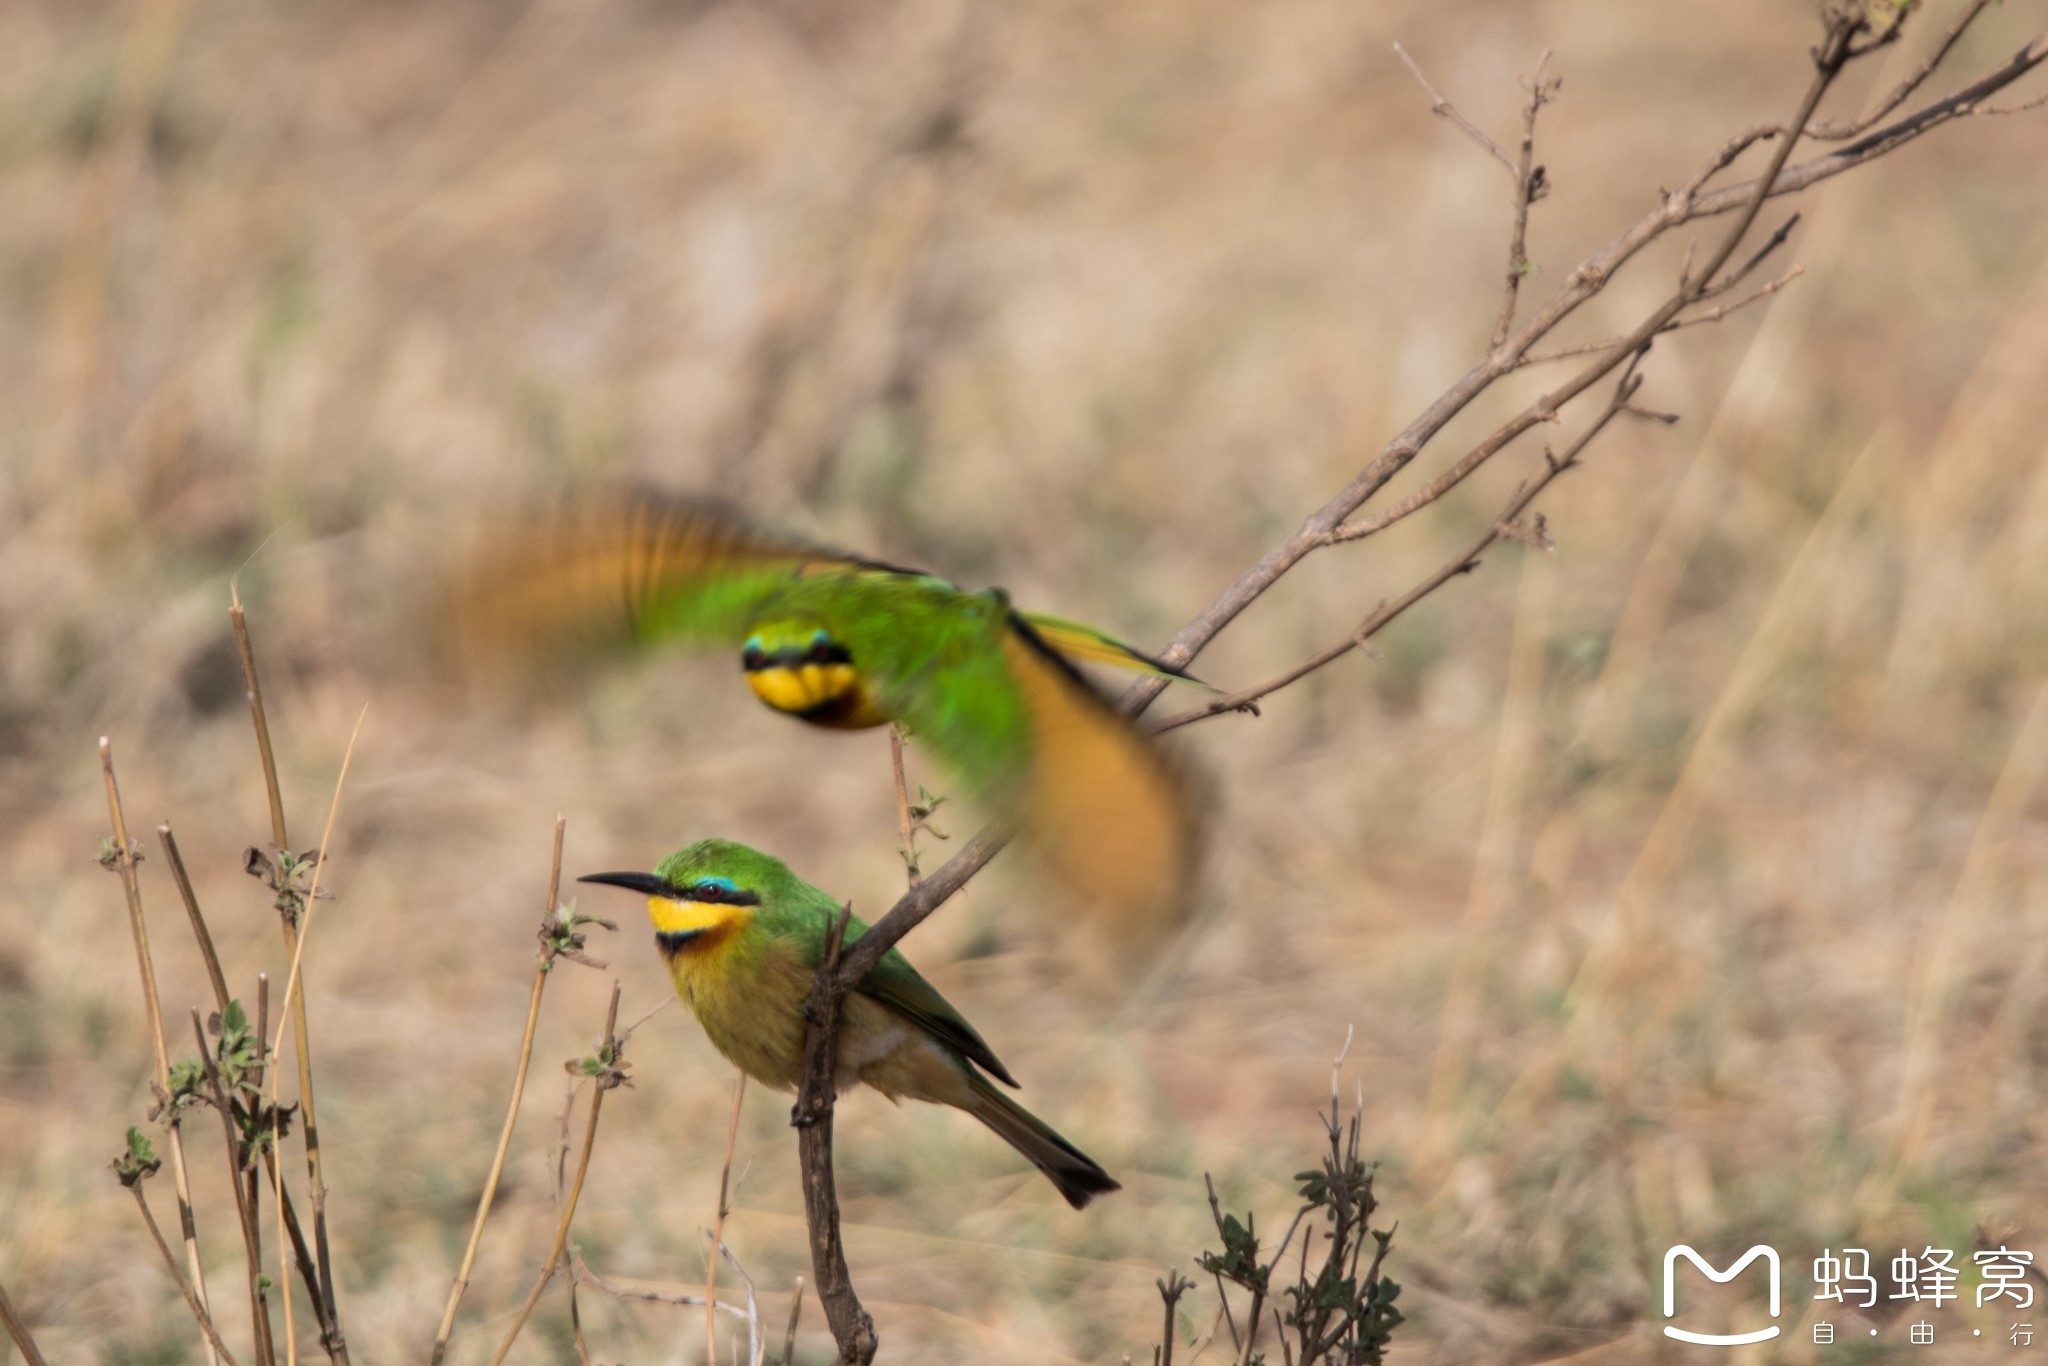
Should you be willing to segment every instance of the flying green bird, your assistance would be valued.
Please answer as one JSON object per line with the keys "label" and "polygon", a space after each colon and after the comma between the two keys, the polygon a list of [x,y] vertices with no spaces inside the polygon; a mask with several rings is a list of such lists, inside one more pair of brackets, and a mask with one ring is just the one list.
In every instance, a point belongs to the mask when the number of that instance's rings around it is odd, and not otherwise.
{"label": "flying green bird", "polygon": [[[735,842],[710,838],[667,857],[653,872],[588,874],[578,881],[619,886],[645,893],[659,948],[680,994],[720,1053],[754,1080],[781,1090],[795,1090],[801,1078],[806,1030],[805,1007],[832,922],[841,912],[836,899],[798,877],[781,861]],[[981,1120],[1049,1178],[1069,1204],[1079,1209],[1097,1195],[1121,1188],[1100,1166],[996,1088],[991,1078],[1013,1088],[1018,1084],[975,1029],[893,948],[843,1003],[835,1078],[839,1092],[863,1081],[894,1101],[908,1098],[956,1107]],[[856,941],[868,926],[849,918],[845,941]]]}
{"label": "flying green bird", "polygon": [[1075,669],[1071,661],[1086,660],[1176,677],[1183,673],[1095,630],[1060,618],[1019,612],[999,587],[971,593],[930,575],[773,539],[701,505],[642,494],[573,504],[557,513],[495,528],[488,549],[470,558],[454,596],[456,632],[471,644],[580,655],[591,646],[674,642],[736,650],[746,683],[765,705],[824,728],[855,729],[896,721],[960,777],[966,789],[1032,836],[1041,858],[1087,902],[1116,912],[1117,929],[1151,930],[1181,908],[1193,857],[1194,826],[1185,784],[1174,764]]}

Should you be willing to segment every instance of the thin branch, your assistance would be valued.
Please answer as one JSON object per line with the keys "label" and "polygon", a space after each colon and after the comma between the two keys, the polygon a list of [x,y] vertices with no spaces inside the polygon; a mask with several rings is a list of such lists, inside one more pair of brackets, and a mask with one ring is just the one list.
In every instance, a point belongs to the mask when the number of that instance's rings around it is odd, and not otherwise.
{"label": "thin branch", "polygon": [[745,1072],[739,1071],[736,1076],[723,1160],[721,1168],[719,1193],[713,1228],[710,1232],[712,1253],[707,1258],[705,1293],[707,1305],[705,1320],[706,1362],[716,1362],[715,1317],[709,1307],[716,1299],[716,1277],[719,1254],[724,1251],[723,1232],[729,1209],[730,1178],[740,1116],[747,1078]]}
{"label": "thin branch", "polygon": [[1547,49],[1540,57],[1529,85],[1529,99],[1525,109],[1523,134],[1514,168],[1515,193],[1502,308],[1489,347],[1497,350],[1509,336],[1515,314],[1522,278],[1533,268],[1526,255],[1526,230],[1531,206],[1548,192],[1549,186],[1543,168],[1533,165],[1533,152],[1536,122],[1541,109],[1554,95],[1560,84],[1556,78],[1545,78],[1544,71],[1551,54]]}
{"label": "thin branch", "polygon": [[1392,45],[1394,53],[1403,61],[1431,99],[1431,113],[1445,118],[1476,144],[1502,164],[1510,175],[1520,182],[1526,182],[1526,173],[1518,168],[1516,161],[1492,138],[1467,119],[1436,90],[1416,62],[1398,41]]}
{"label": "thin branch", "polygon": [[1983,116],[2006,116],[2031,112],[2048,106],[2048,94],[2044,94],[2016,104],[2000,106],[1984,106],[1974,110],[1975,114]]}
{"label": "thin branch", "polygon": [[[322,1325],[322,1342],[335,1366],[348,1366],[349,1355],[334,1288],[325,1209],[326,1196],[311,1064],[311,1044],[303,995],[284,1003],[293,1020],[301,1121],[306,1149],[313,1218],[313,1247],[319,1280],[313,1296]],[[243,673],[264,778],[274,846],[281,851],[289,848],[281,789],[251,637],[236,583],[231,579],[230,621]],[[296,963],[299,956],[299,930],[296,911],[288,895],[280,894],[278,908],[288,956]],[[291,1308],[289,1294],[283,1297],[289,1326]],[[275,1182],[278,1200],[283,1204],[282,1181]],[[288,1355],[295,1361],[295,1342],[288,1344]]]}
{"label": "thin branch", "polygon": [[[304,950],[310,936],[313,912],[319,898],[320,880],[331,844],[331,837],[353,752],[368,706],[367,702],[360,712],[344,752],[308,888],[304,916],[290,961],[282,1006],[287,1017],[279,1022],[278,1035],[271,1048],[272,1054],[281,1053],[285,1035],[291,1030],[294,1001],[302,1003],[303,994],[299,989]],[[317,1225],[321,1217],[323,1190],[316,1181],[313,1191]],[[277,1101],[277,1072],[272,1072],[272,1100]],[[328,1273],[323,1257],[323,1277]]]}
{"label": "thin branch", "polygon": [[[747,1366],[762,1366],[765,1350],[761,1339],[758,1300],[755,1284],[730,1248],[721,1242],[716,1244],[716,1250],[740,1278],[745,1289],[747,1303],[744,1315],[748,1330]],[[707,1321],[711,1315],[707,1309]]]}
{"label": "thin branch", "polygon": [[1765,260],[1784,244],[1803,216],[1795,212],[1789,216],[1757,250],[1738,268],[1723,276],[1721,280],[1703,288],[1697,297],[1696,303],[1717,297],[1733,289],[1751,274]]}
{"label": "thin branch", "polygon": [[[22,1354],[24,1366],[47,1366],[47,1362],[39,1350],[25,1322],[19,1315],[6,1293],[4,1287],[0,1287],[0,1326],[4,1326],[16,1347]],[[794,1314],[791,1325],[793,1338]]]}
{"label": "thin branch", "polygon": [[[1806,267],[1799,265],[1738,299],[1668,323],[1661,331],[1666,334],[1697,325],[1719,322],[1730,315],[1776,294],[1803,276]],[[1332,538],[1332,543],[1360,538],[1380,530],[1435,498],[1415,500],[1407,499],[1370,519],[1342,527]],[[1601,341],[1543,352],[1529,353],[1520,364],[1533,365],[1607,351],[1617,344],[1621,338],[1610,338]],[[1429,486],[1439,497],[1447,488],[1438,488],[1439,480]]]}
{"label": "thin branch", "polygon": [[235,1359],[220,1337],[207,1309],[180,1268],[176,1256],[172,1251],[150,1209],[142,1189],[140,1180],[128,1184],[151,1236],[188,1306],[201,1327],[211,1351],[227,1366],[236,1366]]}
{"label": "thin branch", "polygon": [[[610,1283],[588,1266],[579,1249],[572,1244],[568,1250],[571,1273],[579,1283],[585,1283],[613,1297],[691,1308],[705,1308],[705,1301],[702,1295],[693,1291],[659,1289],[649,1286],[623,1286]],[[745,1319],[745,1311],[735,1305],[717,1303],[710,1307],[735,1318]]]}
{"label": "thin branch", "polygon": [[[858,947],[842,961],[841,950],[851,911],[848,906],[832,921],[819,962],[806,1011],[808,1024],[803,1075],[791,1123],[799,1129],[799,1152],[816,1291],[839,1349],[840,1366],[869,1366],[879,1346],[873,1323],[854,1290],[844,1257],[832,1160],[832,1131],[840,1005],[848,989],[844,969],[858,955]],[[944,871],[904,898],[908,901],[940,882]],[[876,932],[870,929],[862,944]]]}
{"label": "thin branch", "polygon": [[466,1291],[513,1136],[529,1070],[540,1005],[554,955],[547,933],[558,903],[566,821],[559,813],[555,822],[540,949],[537,954],[513,1086],[492,1162],[481,1194],[468,1242],[459,1264],[430,1353],[430,1366],[440,1366],[446,1352],[460,1300]]}
{"label": "thin branch", "polygon": [[184,1251],[194,1293],[191,1301],[209,1335],[208,1359],[216,1359],[204,1275],[192,1205],[180,1123],[170,1085],[169,1062],[161,1008],[136,869],[139,847],[130,843],[107,736],[99,738],[99,751],[113,836],[113,849],[102,861],[120,874],[127,906],[155,1062],[155,1086],[163,1106]]}
{"label": "thin branch", "polygon": [[785,1338],[781,1361],[781,1366],[793,1366],[796,1335],[799,1326],[805,1283],[803,1277],[797,1276],[794,1282],[790,1313],[785,1334]]}
{"label": "thin branch", "polygon": [[1160,1366],[1172,1366],[1174,1345],[1177,1337],[1176,1313],[1179,1300],[1194,1283],[1181,1275],[1177,1270],[1170,1269],[1166,1278],[1155,1281],[1163,1302],[1163,1326],[1159,1357]]}
{"label": "thin branch", "polygon": [[589,1113],[577,1170],[560,1215],[556,1235],[541,1272],[489,1365],[500,1366],[562,1260],[571,1224],[589,1168],[605,1092],[625,1082],[619,1066],[618,1045],[615,1032],[621,987],[615,980],[597,1060],[603,1071],[595,1076]]}
{"label": "thin branch", "polygon": [[1819,141],[1843,141],[1863,133],[1905,102],[1926,81],[1949,54],[1963,34],[1991,4],[1993,0],[1971,0],[1925,59],[1887,94],[1854,119],[1818,121],[1808,131],[1808,136]]}
{"label": "thin branch", "polygon": [[212,936],[201,909],[170,825],[164,822],[156,828],[200,951],[215,996],[216,1008],[225,1011],[230,999],[225,977]]}
{"label": "thin branch", "polygon": [[[1794,193],[1867,162],[1956,119],[1982,114],[2015,112],[2012,107],[1986,107],[1982,102],[2048,61],[2048,32],[2044,32],[2016,51],[2007,61],[1977,80],[1844,147],[1786,168],[1770,189],[1772,197]],[[1754,191],[1756,183],[1752,180],[1696,197],[1687,218],[1713,216],[1739,208]]]}
{"label": "thin branch", "polygon": [[275,1354],[263,1274],[258,1226],[242,1181],[241,1144],[232,1103],[197,1009],[193,1008],[189,1014],[214,1105],[220,1116],[224,1133],[225,1149],[240,1228],[243,1237],[257,1362],[265,1366],[274,1366]]}
{"label": "thin branch", "polygon": [[1482,555],[1497,541],[1506,537],[1548,547],[1540,516],[1530,528],[1518,521],[1533,501],[1556,479],[1579,463],[1581,452],[1617,417],[1632,410],[1630,402],[1642,382],[1636,372],[1640,351],[1620,379],[1606,408],[1559,456],[1547,453],[1543,469],[1534,478],[1519,485],[1499,515],[1474,542],[1393,602],[1383,602],[1342,640],[1275,677],[1245,690],[1214,698],[1203,705],[1166,718],[1152,726],[1153,733],[1161,733],[1226,712],[1256,710],[1256,702],[1357,649],[1409,609],[1452,580],[1478,568]]}
{"label": "thin branch", "polygon": [[912,814],[905,769],[902,727],[892,724],[889,728],[893,778],[897,801],[900,853],[904,863],[909,887],[914,891],[921,879],[916,841],[917,823]]}

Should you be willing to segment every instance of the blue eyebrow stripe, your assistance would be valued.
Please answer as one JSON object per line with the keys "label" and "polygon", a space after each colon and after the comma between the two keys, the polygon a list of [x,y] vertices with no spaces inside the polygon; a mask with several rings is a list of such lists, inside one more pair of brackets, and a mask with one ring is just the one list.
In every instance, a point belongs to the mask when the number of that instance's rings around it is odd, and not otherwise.
{"label": "blue eyebrow stripe", "polygon": [[697,901],[745,906],[759,905],[760,901],[758,894],[740,889],[732,880],[722,877],[713,876],[696,879],[679,889],[686,898]]}

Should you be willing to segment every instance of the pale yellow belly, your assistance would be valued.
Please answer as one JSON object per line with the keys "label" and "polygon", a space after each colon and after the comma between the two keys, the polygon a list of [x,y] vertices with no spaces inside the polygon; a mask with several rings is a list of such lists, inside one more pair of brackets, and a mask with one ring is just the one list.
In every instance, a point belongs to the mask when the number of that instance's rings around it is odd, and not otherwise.
{"label": "pale yellow belly", "polygon": [[[805,1026],[803,1004],[813,981],[811,970],[787,955],[766,954],[740,971],[698,962],[685,953],[670,964],[679,991],[720,1053],[758,1083],[780,1090],[795,1090],[801,1080]],[[892,1099],[909,1098],[960,1107],[972,1099],[965,1064],[953,1051],[880,1002],[856,993],[843,1003],[835,1082],[840,1093],[864,1082]]]}

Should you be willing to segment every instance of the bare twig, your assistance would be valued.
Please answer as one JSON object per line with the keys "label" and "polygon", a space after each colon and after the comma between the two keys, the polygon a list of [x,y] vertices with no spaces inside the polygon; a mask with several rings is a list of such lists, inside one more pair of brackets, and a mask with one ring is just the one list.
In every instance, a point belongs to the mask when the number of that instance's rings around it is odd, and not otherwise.
{"label": "bare twig", "polygon": [[912,814],[905,770],[903,736],[900,726],[889,726],[893,777],[897,801],[900,853],[904,863],[909,887],[914,890],[922,879],[916,844],[917,823]]}
{"label": "bare twig", "polygon": [[1540,57],[1529,85],[1529,99],[1525,109],[1523,134],[1515,165],[1515,195],[1503,303],[1489,347],[1496,350],[1506,342],[1513,323],[1522,279],[1533,267],[1526,254],[1526,231],[1531,205],[1546,194],[1549,187],[1544,169],[1533,164],[1535,126],[1541,108],[1554,96],[1559,84],[1556,78],[1546,78],[1543,72],[1551,54],[1546,50]]}
{"label": "bare twig", "polygon": [[230,1000],[225,977],[209,928],[196,899],[196,895],[171,828],[167,822],[157,827],[160,840],[202,956],[214,994],[217,1009],[225,1010]]}
{"label": "bare twig", "polygon": [[[728,1245],[716,1242],[716,1250],[740,1278],[746,1293],[746,1308],[743,1315],[748,1328],[747,1366],[762,1366],[764,1351],[760,1330],[759,1308],[756,1287],[751,1278]],[[712,1316],[707,1308],[707,1321]]]}
{"label": "bare twig", "polygon": [[267,1366],[274,1362],[274,1347],[263,1274],[258,1226],[242,1180],[241,1144],[234,1108],[196,1007],[189,1014],[214,1105],[221,1117],[232,1191],[235,1197],[239,1226],[243,1235],[257,1361]]}
{"label": "bare twig", "polygon": [[207,1314],[208,1304],[182,1140],[180,1121],[171,1089],[168,1054],[161,1009],[136,869],[138,847],[130,843],[107,736],[99,739],[99,751],[113,835],[113,847],[103,861],[120,875],[127,905],[153,1050],[156,1086],[166,1124],[182,1239],[189,1272],[192,1304],[209,1334],[208,1356],[213,1360],[217,1349]]}
{"label": "bare twig", "polygon": [[1816,122],[1807,132],[1808,137],[1823,141],[1844,141],[1866,131],[1906,101],[1932,75],[1967,29],[1975,22],[1992,0],[1970,0],[1926,58],[1884,96],[1870,105],[1862,114],[1853,119]]}
{"label": "bare twig", "polygon": [[[847,991],[841,951],[851,911],[847,906],[830,926],[806,1009],[808,1024],[803,1075],[791,1122],[799,1129],[799,1152],[816,1291],[838,1347],[841,1366],[869,1366],[879,1345],[872,1321],[853,1288],[844,1256],[832,1160],[832,1131],[840,1005]],[[919,888],[920,892],[940,881],[936,877]],[[844,960],[852,961],[858,948]]]}
{"label": "bare twig", "polygon": [[512,1091],[467,1244],[456,1273],[430,1355],[430,1366],[439,1366],[445,1355],[459,1304],[465,1293],[513,1136],[529,1068],[542,997],[554,955],[547,931],[554,918],[559,895],[566,820],[558,813],[555,822],[540,949],[537,954]]}
{"label": "bare twig", "polygon": [[[0,1326],[4,1326],[15,1346],[22,1354],[24,1366],[47,1366],[47,1362],[39,1350],[25,1322],[19,1315],[6,1293],[4,1287],[0,1287]],[[792,1320],[792,1339],[794,1330],[794,1314]]]}
{"label": "bare twig", "polygon": [[[615,1284],[608,1281],[590,1268],[577,1248],[571,1243],[568,1252],[571,1273],[579,1283],[585,1283],[613,1297],[692,1308],[706,1307],[703,1295],[692,1291],[662,1289],[644,1285],[631,1286]],[[710,1307],[737,1319],[744,1319],[747,1312],[735,1305],[718,1303]]]}
{"label": "bare twig", "polygon": [[781,1360],[781,1366],[793,1366],[796,1335],[798,1330],[802,1306],[805,1283],[803,1277],[797,1276],[794,1282],[790,1313],[785,1334],[785,1340]]}
{"label": "bare twig", "polygon": [[1584,450],[1617,416],[1634,411],[1630,402],[1642,383],[1636,369],[1646,343],[1619,380],[1606,408],[1560,455],[1547,452],[1543,469],[1519,485],[1498,516],[1474,542],[1396,600],[1381,603],[1344,639],[1262,684],[1215,698],[1200,706],[1166,718],[1151,727],[1156,734],[1227,712],[1254,710],[1257,700],[1284,688],[1358,648],[1416,604],[1452,580],[1477,568],[1483,555],[1496,541],[1507,538],[1543,545],[1545,534],[1540,515],[1532,526],[1522,526],[1520,518],[1537,496],[1565,472],[1577,466]]}
{"label": "bare twig", "polygon": [[[1702,324],[1719,322],[1731,314],[1782,291],[1805,273],[1805,266],[1793,267],[1782,275],[1733,301],[1670,322],[1662,330],[1667,333]],[[1372,534],[1417,509],[1405,500],[1370,519],[1345,525],[1332,537],[1333,541],[1351,540]],[[1610,339],[1526,355],[1521,364],[1532,365],[1607,351],[1617,344],[1621,338]],[[1428,487],[1439,496],[1448,488],[1439,489],[1440,479]]]}
{"label": "bare twig", "polygon": [[1163,1320],[1162,1339],[1158,1356],[1160,1366],[1172,1366],[1174,1346],[1177,1338],[1176,1320],[1179,1301],[1186,1291],[1193,1288],[1194,1282],[1184,1277],[1176,1270],[1170,1269],[1167,1276],[1156,1282],[1163,1304]]}
{"label": "bare twig", "polygon": [[200,1300],[193,1285],[181,1271],[176,1257],[166,1240],[148,1205],[139,1180],[128,1185],[148,1229],[168,1269],[186,1302],[201,1327],[211,1351],[227,1366],[236,1366],[235,1359],[220,1337],[206,1307]]}
{"label": "bare twig", "polygon": [[612,991],[604,1030],[596,1057],[598,1071],[590,1073],[594,1080],[588,1118],[576,1174],[562,1207],[555,1238],[540,1274],[491,1361],[490,1366],[502,1363],[562,1260],[570,1228],[592,1156],[604,1096],[608,1090],[624,1083],[615,1031],[621,988],[616,981]]}
{"label": "bare twig", "polygon": [[1526,182],[1526,172],[1517,166],[1516,160],[1488,135],[1467,119],[1436,90],[1418,65],[1398,41],[1391,46],[1431,99],[1431,112],[1448,120],[1472,141],[1502,164],[1510,175],[1521,182]]}
{"label": "bare twig", "polygon": [[[300,1117],[306,1148],[313,1221],[313,1248],[319,1279],[315,1299],[322,1326],[322,1342],[336,1366],[347,1366],[349,1355],[334,1289],[325,1210],[327,1190],[323,1179],[320,1140],[312,1076],[310,1035],[304,997],[290,998],[283,1005],[292,1018],[298,1078]],[[264,778],[274,846],[281,851],[290,848],[276,762],[250,633],[236,583],[231,579],[230,621],[242,669]],[[289,895],[281,893],[277,903],[288,956],[295,964],[299,957],[298,913]],[[289,1327],[291,1304],[289,1294],[283,1298]],[[282,1208],[283,1190],[281,1180],[274,1185]],[[295,1361],[295,1343],[289,1343],[288,1353]]]}
{"label": "bare twig", "polygon": [[707,1257],[705,1288],[706,1311],[705,1318],[706,1362],[716,1362],[715,1317],[710,1307],[716,1301],[716,1277],[719,1254],[724,1251],[723,1232],[729,1209],[730,1178],[739,1122],[747,1077],[743,1071],[737,1072],[720,1177],[719,1195],[713,1227],[710,1231],[711,1255]]}

